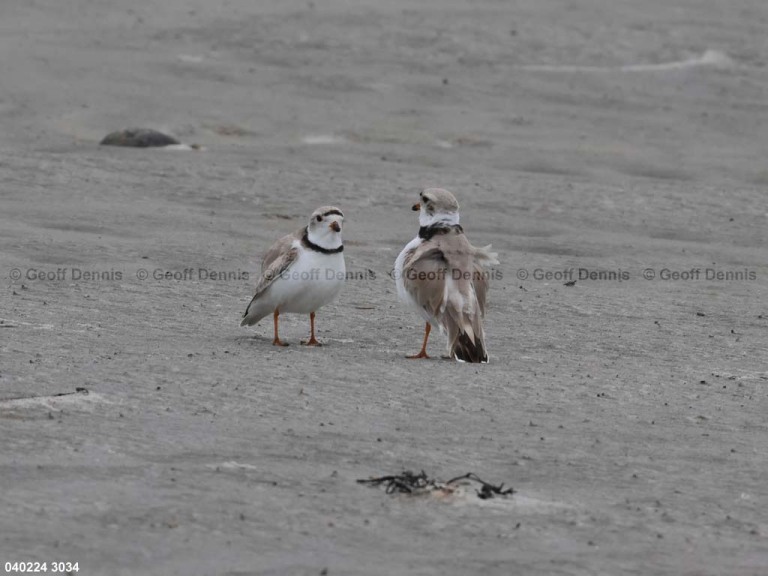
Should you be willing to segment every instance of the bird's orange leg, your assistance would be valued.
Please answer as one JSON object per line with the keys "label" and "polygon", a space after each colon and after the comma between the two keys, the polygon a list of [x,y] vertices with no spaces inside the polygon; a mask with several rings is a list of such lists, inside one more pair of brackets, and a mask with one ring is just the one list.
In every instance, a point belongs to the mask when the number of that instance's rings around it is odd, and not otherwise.
{"label": "bird's orange leg", "polygon": [[279,309],[275,309],[273,314],[274,328],[274,334],[273,345],[280,346],[288,346],[288,344],[281,341],[278,334],[278,327]]}
{"label": "bird's orange leg", "polygon": [[322,344],[316,340],[315,335],[315,328],[314,324],[315,316],[315,312],[310,312],[311,338],[307,341],[302,341],[301,344],[309,346],[322,346]]}
{"label": "bird's orange leg", "polygon": [[406,356],[406,358],[411,359],[426,359],[430,358],[426,351],[428,339],[431,331],[431,325],[428,321],[425,328],[425,333],[422,347],[419,353],[415,355]]}

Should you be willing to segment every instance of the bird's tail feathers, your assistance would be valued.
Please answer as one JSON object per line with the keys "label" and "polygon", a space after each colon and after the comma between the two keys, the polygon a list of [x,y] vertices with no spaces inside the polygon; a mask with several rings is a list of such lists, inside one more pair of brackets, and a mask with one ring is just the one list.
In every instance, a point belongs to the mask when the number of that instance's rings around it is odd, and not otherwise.
{"label": "bird's tail feathers", "polygon": [[469,333],[465,332],[461,332],[453,343],[451,348],[450,355],[458,361],[472,363],[488,363],[488,356],[482,338],[471,338]]}
{"label": "bird's tail feathers", "polygon": [[449,356],[461,362],[480,363],[488,363],[488,358],[484,341],[484,332],[479,308],[469,314],[465,312],[450,308],[444,319],[448,335]]}
{"label": "bird's tail feathers", "polygon": [[241,321],[240,326],[252,326],[258,323],[262,319],[269,314],[270,310],[264,310],[263,306],[260,306],[255,297],[249,304],[244,313]]}

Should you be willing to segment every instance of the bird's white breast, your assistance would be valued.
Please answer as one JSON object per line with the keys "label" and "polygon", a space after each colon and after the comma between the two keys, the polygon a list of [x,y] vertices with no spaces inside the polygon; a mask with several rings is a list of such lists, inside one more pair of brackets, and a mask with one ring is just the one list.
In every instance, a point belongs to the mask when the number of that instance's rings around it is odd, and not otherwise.
{"label": "bird's white breast", "polygon": [[418,304],[405,287],[404,278],[404,266],[407,255],[421,245],[422,240],[419,236],[415,236],[404,248],[398,256],[395,263],[395,268],[394,272],[398,295],[400,300],[408,304],[421,311]]}
{"label": "bird's white breast", "polygon": [[271,288],[272,298],[281,312],[294,313],[309,313],[332,301],[339,293],[344,285],[346,270],[343,253],[325,254],[306,249],[299,245],[299,255],[295,263],[275,281]]}

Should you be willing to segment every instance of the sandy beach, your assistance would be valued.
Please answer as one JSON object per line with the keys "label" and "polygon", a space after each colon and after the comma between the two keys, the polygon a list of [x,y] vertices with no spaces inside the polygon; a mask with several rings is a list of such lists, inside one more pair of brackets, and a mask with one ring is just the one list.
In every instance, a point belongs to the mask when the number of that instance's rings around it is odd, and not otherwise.
{"label": "sandy beach", "polygon": [[[568,575],[760,576],[768,573],[768,75],[768,7],[763,0],[518,1],[452,0],[425,2],[118,0],[5,0],[0,7],[0,481],[0,571],[11,562],[77,562],[83,575]],[[421,345],[423,321],[399,302],[391,272],[395,257],[419,229],[412,207],[423,187],[449,188],[461,202],[462,223],[471,243],[498,251],[485,325],[491,362],[483,366],[440,360],[445,337],[432,335],[429,361],[406,361]],[[331,204],[343,209],[347,283],[339,299],[317,312],[319,348],[302,347],[310,326],[306,316],[281,316],[285,348],[273,347],[270,319],[253,328],[238,327],[258,275],[260,257],[274,240],[304,225],[315,207]],[[512,496],[480,500],[472,491],[446,499],[392,494],[355,481],[407,470],[445,479],[469,472],[516,489]],[[105,134],[132,127],[160,129],[186,145],[168,149],[98,146]]]}

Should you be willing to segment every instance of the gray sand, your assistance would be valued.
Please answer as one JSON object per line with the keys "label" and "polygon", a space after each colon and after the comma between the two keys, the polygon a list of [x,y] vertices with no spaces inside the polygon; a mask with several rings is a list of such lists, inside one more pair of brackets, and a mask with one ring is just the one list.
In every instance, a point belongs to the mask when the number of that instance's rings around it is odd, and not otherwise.
{"label": "gray sand", "polygon": [[[768,258],[768,131],[767,6],[763,0],[585,1],[316,2],[5,0],[0,8],[0,272],[3,278],[0,347],[0,570],[7,561],[78,561],[81,575],[329,574],[758,575],[768,574]],[[501,257],[486,324],[492,363],[482,367],[439,360],[445,341],[433,336],[430,361],[406,361],[420,347],[422,322],[398,303],[389,271],[399,250],[417,232],[410,206],[425,186],[445,186],[460,198],[464,228],[475,245],[492,244]],[[322,349],[304,349],[308,318],[284,316],[285,349],[272,348],[270,322],[242,330],[238,320],[250,297],[259,256],[275,238],[302,225],[315,207],[332,202],[345,210],[347,267],[361,276],[317,316]],[[518,490],[511,499],[411,498],[356,484],[355,479],[407,470],[423,470],[442,479],[470,471]],[[98,147],[106,133],[134,126],[154,127],[204,151]],[[662,271],[699,271],[699,278],[661,280]]]}

